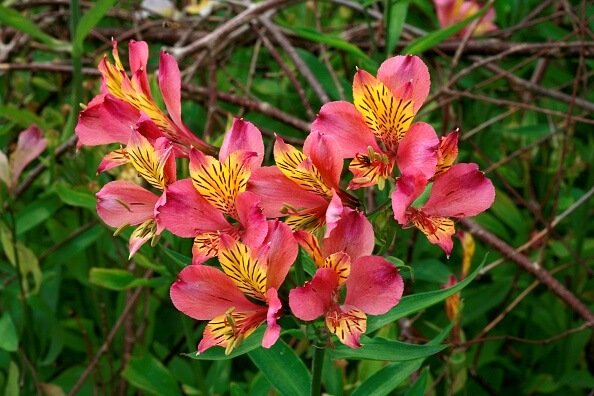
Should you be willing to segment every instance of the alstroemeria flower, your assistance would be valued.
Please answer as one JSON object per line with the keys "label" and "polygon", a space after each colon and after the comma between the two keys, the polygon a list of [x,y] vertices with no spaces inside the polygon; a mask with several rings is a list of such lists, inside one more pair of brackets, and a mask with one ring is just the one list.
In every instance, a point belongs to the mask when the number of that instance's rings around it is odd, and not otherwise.
{"label": "alstroemeria flower", "polygon": [[392,206],[395,218],[399,224],[405,226],[411,223],[424,233],[430,242],[441,247],[449,258],[453,245],[452,237],[455,232],[454,219],[474,216],[486,210],[493,204],[495,197],[495,190],[490,180],[478,169],[478,165],[473,163],[460,163],[450,167],[447,171],[435,176],[428,200],[419,208],[412,206],[413,202],[422,194],[430,181],[425,178],[414,175],[403,175],[396,181],[396,188],[392,194]]}
{"label": "alstroemeria flower", "polygon": [[8,159],[6,154],[0,151],[0,180],[5,183],[9,191],[14,191],[17,185],[19,177],[26,166],[43,152],[47,146],[47,142],[43,135],[41,130],[36,126],[32,125],[19,134],[15,150],[10,155]]}
{"label": "alstroemeria flower", "polygon": [[[442,28],[450,26],[462,21],[480,11],[481,7],[476,1],[450,0],[434,0],[434,4],[436,9],[439,22]],[[497,26],[493,22],[495,18],[495,10],[490,8],[478,24],[472,34],[478,36],[491,31],[497,30]],[[467,27],[458,32],[458,35],[463,36],[469,27]]]}
{"label": "alstroemeria flower", "polygon": [[[160,197],[152,192],[130,182],[120,180],[108,183],[96,194],[97,200],[97,212],[100,218],[107,224],[119,230],[127,226],[138,226],[132,234],[129,243],[130,258],[145,242],[152,239],[152,244],[156,243],[156,239],[162,230],[156,223],[156,210],[159,201],[164,199],[164,195]],[[133,131],[125,151],[122,152],[122,162],[130,162],[139,174],[153,187],[160,190],[165,190],[169,184],[175,182],[176,177],[175,162],[172,145],[164,138],[157,139],[154,146],[144,137],[140,133]]]}
{"label": "alstroemeria flower", "polygon": [[342,167],[342,159],[336,154],[336,145],[332,137],[319,135],[315,144],[306,145],[303,152],[291,145],[285,143],[280,137],[275,138],[274,155],[276,166],[268,167],[263,167],[254,172],[248,183],[248,190],[258,194],[262,199],[262,207],[267,217],[278,217],[287,216],[286,223],[294,230],[303,229],[313,231],[326,224],[326,234],[331,231],[343,210],[343,199],[347,205],[355,205],[354,198],[340,190],[339,184]]}
{"label": "alstroemeria flower", "polygon": [[268,225],[268,236],[260,248],[254,249],[227,235],[221,235],[218,256],[222,270],[204,265],[191,265],[181,271],[176,282],[171,286],[170,293],[171,299],[176,308],[192,318],[199,320],[209,320],[197,349],[199,353],[215,345],[224,347],[227,355],[265,321],[267,326],[262,343],[262,347],[269,348],[276,342],[280,334],[280,326],[276,323],[283,307],[278,297],[278,291],[297,255],[297,244],[288,226],[278,221],[271,221]]}
{"label": "alstroemeria flower", "polygon": [[235,119],[232,127],[226,135],[219,154],[219,160],[194,149],[190,150],[190,179],[181,180],[168,187],[166,199],[158,209],[158,224],[176,235],[194,238],[193,253],[193,262],[197,264],[217,255],[221,236],[228,235],[240,239],[250,246],[258,246],[266,236],[267,228],[267,221],[260,207],[260,197],[246,190],[247,182],[254,170],[259,168],[263,160],[264,146],[260,131],[252,124],[243,120]]}
{"label": "alstroemeria flower", "polygon": [[[331,234],[319,244],[317,239],[311,234],[301,231],[296,233],[296,237],[313,259],[318,268],[312,280],[303,286],[291,290],[289,296],[289,304],[294,315],[305,321],[312,321],[324,315],[326,325],[330,332],[336,335],[343,344],[356,348],[360,346],[360,335],[366,331],[367,318],[366,314],[377,315],[384,314],[398,303],[403,293],[404,285],[398,269],[381,257],[371,255],[374,245],[373,227],[363,214],[347,208]],[[341,288],[346,288],[346,293],[342,301]]]}
{"label": "alstroemeria flower", "polygon": [[414,117],[429,93],[430,79],[427,67],[417,56],[394,56],[381,64],[376,77],[361,69],[357,70],[353,83],[354,104],[343,101],[331,102],[324,105],[312,126],[312,132],[308,138],[315,138],[317,134],[328,135],[335,139],[339,155],[343,158],[353,158],[348,169],[354,174],[349,187],[353,189],[378,185],[382,189],[386,181],[392,175],[399,144],[411,128]]}
{"label": "alstroemeria flower", "polygon": [[150,139],[166,136],[181,152],[186,152],[191,146],[208,153],[215,153],[214,148],[194,135],[183,122],[181,116],[181,78],[179,68],[174,58],[165,52],[161,52],[158,74],[158,81],[162,97],[169,115],[165,114],[157,105],[151,94],[146,68],[148,57],[148,47],[147,42],[130,40],[129,45],[129,58],[131,77],[127,75],[118,54],[116,41],[113,41],[113,65],[105,56],[98,66],[102,76],[102,85],[101,94],[94,98],[80,114],[76,130],[79,140],[78,145],[97,145],[113,143],[127,143],[131,130],[136,129]]}

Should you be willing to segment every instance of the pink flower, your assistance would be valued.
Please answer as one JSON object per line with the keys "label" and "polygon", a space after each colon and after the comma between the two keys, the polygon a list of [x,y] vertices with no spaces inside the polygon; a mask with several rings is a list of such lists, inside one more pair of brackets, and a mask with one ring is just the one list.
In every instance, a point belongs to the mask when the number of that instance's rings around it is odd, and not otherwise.
{"label": "pink flower", "polygon": [[[372,226],[363,214],[345,208],[345,212],[332,232],[319,244],[317,239],[307,232],[299,231],[296,236],[302,246],[312,257],[318,268],[312,280],[303,286],[291,290],[289,296],[289,304],[294,315],[302,320],[311,321],[324,315],[327,328],[338,337],[341,342],[354,348],[360,347],[360,335],[366,331],[366,314],[377,315],[384,314],[398,303],[403,293],[404,284],[398,269],[381,257],[371,255],[374,245],[374,238]],[[346,288],[345,300],[341,299],[341,288]]]}
{"label": "pink flower", "polygon": [[413,119],[429,93],[430,79],[426,65],[417,56],[395,56],[383,62],[378,71],[377,78],[359,68],[354,76],[353,87],[354,104],[342,101],[328,103],[323,106],[318,116],[312,125],[312,132],[306,140],[306,146],[309,139],[319,139],[319,135],[332,137],[337,144],[338,155],[344,158],[353,158],[348,169],[354,174],[349,187],[354,189],[379,184],[380,190],[391,177],[400,143],[412,128]]}
{"label": "pink flower", "polygon": [[[477,1],[450,0],[434,0],[434,4],[436,9],[439,22],[442,28],[450,26],[460,22],[477,13],[481,8]],[[491,31],[497,30],[497,26],[493,22],[495,18],[495,10],[490,8],[478,24],[471,35],[478,36]],[[468,26],[458,33],[459,36],[463,36],[467,32]]]}
{"label": "pink flower", "polygon": [[129,61],[132,77],[128,77],[118,55],[117,42],[113,41],[113,65],[105,56],[98,66],[102,76],[102,85],[101,94],[95,97],[80,114],[76,130],[79,140],[78,145],[99,145],[113,143],[127,143],[132,130],[136,129],[147,138],[154,139],[165,137],[173,143],[178,151],[186,153],[190,147],[195,147],[207,153],[214,153],[215,149],[194,135],[183,122],[181,116],[181,80],[179,68],[174,58],[165,52],[161,52],[158,75],[158,81],[162,97],[167,109],[168,116],[156,105],[151,93],[146,68],[148,57],[148,46],[145,42],[130,40],[129,45]]}
{"label": "pink flower", "polygon": [[[157,205],[165,199],[165,195],[160,197],[142,187],[126,181],[115,181],[107,184],[97,193],[97,212],[100,218],[107,224],[118,229],[116,233],[126,226],[137,226],[130,239],[129,244],[130,258],[145,243],[151,239],[153,246],[162,230],[158,227],[155,218]],[[169,184],[175,182],[176,177],[175,160],[173,153],[173,148],[167,139],[163,138],[157,139],[154,147],[147,139],[137,132],[133,131],[126,149],[111,153],[102,163],[102,167],[107,168],[127,162],[131,163],[140,175],[153,187],[160,190],[165,190]]]}
{"label": "pink flower", "polygon": [[280,137],[275,138],[274,155],[276,166],[259,168],[249,180],[248,189],[261,197],[264,214],[268,217],[276,217],[287,216],[286,223],[294,230],[303,229],[313,231],[326,224],[326,234],[331,231],[343,210],[343,201],[349,205],[356,206],[354,198],[340,190],[339,184],[342,167],[342,158],[335,153],[337,145],[331,136],[317,135],[318,139],[305,146],[303,153],[291,145],[285,143]]}
{"label": "pink flower", "polygon": [[197,349],[199,353],[215,345],[223,346],[227,355],[264,322],[268,325],[261,345],[269,349],[280,336],[280,326],[276,323],[283,307],[278,297],[278,291],[297,255],[298,248],[290,230],[286,225],[277,221],[270,221],[266,239],[260,248],[254,249],[226,235],[221,235],[221,245],[218,255],[222,270],[204,265],[190,265],[181,271],[176,282],[171,286],[170,293],[171,299],[176,308],[192,318],[199,320],[209,320]]}
{"label": "pink flower", "polygon": [[392,206],[395,218],[399,224],[406,226],[411,223],[424,233],[430,242],[441,247],[449,258],[453,245],[452,237],[455,232],[454,219],[474,216],[486,210],[493,204],[495,197],[495,190],[490,180],[486,178],[484,174],[478,170],[478,165],[473,163],[460,163],[453,166],[446,171],[435,176],[428,200],[420,207],[412,207],[413,203],[427,187],[429,180],[417,175],[403,175],[397,180],[396,188],[392,194]]}
{"label": "pink flower", "polygon": [[232,127],[226,135],[220,151],[218,160],[194,149],[190,151],[190,179],[181,180],[169,186],[164,200],[159,204],[157,220],[160,226],[181,237],[194,237],[193,262],[197,264],[217,255],[222,234],[238,238],[252,248],[261,244],[267,233],[267,221],[260,207],[260,197],[246,190],[247,182],[253,171],[259,168],[263,159],[264,147],[260,131],[253,124],[236,118]]}
{"label": "pink flower", "polygon": [[0,180],[6,184],[9,191],[14,191],[17,186],[18,180],[22,172],[26,166],[40,155],[47,148],[47,142],[38,126],[33,125],[20,133],[15,150],[11,154],[9,159],[4,152],[0,152]]}

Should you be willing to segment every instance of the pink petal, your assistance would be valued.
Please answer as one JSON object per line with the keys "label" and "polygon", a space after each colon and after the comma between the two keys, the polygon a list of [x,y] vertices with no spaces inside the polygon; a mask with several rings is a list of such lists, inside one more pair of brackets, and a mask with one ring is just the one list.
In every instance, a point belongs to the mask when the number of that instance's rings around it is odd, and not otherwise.
{"label": "pink petal", "polygon": [[253,170],[260,167],[262,163],[265,150],[261,132],[258,128],[251,123],[242,119],[235,118],[231,129],[226,133],[219,152],[219,159],[222,163],[233,151],[244,151],[257,153],[258,154],[249,160],[250,168]]}
{"label": "pink petal", "polygon": [[222,213],[205,200],[195,189],[190,179],[183,179],[168,186],[166,193],[166,203],[158,208],[158,212],[157,220],[159,225],[165,228],[174,234],[181,237],[193,237],[203,232],[209,232],[221,230],[227,230],[232,227],[225,219]]}
{"label": "pink petal", "polygon": [[259,310],[261,307],[249,301],[229,277],[219,270],[205,265],[191,265],[184,268],[180,273],[177,280],[173,283],[170,289],[170,297],[174,306],[183,313],[197,320],[209,320],[224,313],[230,308],[234,307],[236,311],[250,311]]}
{"label": "pink petal", "polygon": [[140,112],[127,103],[116,98],[108,94],[95,97],[88,107],[80,113],[77,125],[75,129],[78,139],[77,146],[92,146],[115,143],[127,144],[131,133],[140,116]]}
{"label": "pink petal", "polygon": [[482,172],[478,170],[478,165],[474,163],[459,163],[450,168],[448,171],[437,177],[433,184],[431,194],[428,200],[422,208],[423,212],[430,216],[449,217],[465,217],[474,216],[486,210],[493,204],[495,197],[495,190],[492,183]]}
{"label": "pink petal", "polygon": [[47,141],[43,136],[43,132],[35,125],[33,125],[20,133],[18,139],[16,148],[10,157],[11,180],[13,186],[16,186],[19,176],[27,165],[41,154],[47,148]]}
{"label": "pink petal", "polygon": [[459,1],[455,0],[433,0],[435,6],[438,19],[441,27],[445,27],[449,26],[453,24],[458,21],[455,20],[457,11]]}
{"label": "pink petal", "polygon": [[322,245],[323,256],[327,257],[334,253],[341,252],[346,252],[353,261],[362,256],[366,256],[371,255],[375,245],[375,241],[373,227],[369,221],[363,213],[347,208],[345,208],[343,213],[336,226],[329,236],[324,239]]}
{"label": "pink petal", "polygon": [[279,338],[281,327],[276,323],[282,308],[282,304],[278,296],[277,290],[274,288],[268,289],[266,295],[268,304],[267,321],[267,327],[264,334],[262,341],[262,346],[265,348],[269,348],[273,346]]}
{"label": "pink petal", "polygon": [[159,86],[168,112],[171,118],[178,127],[184,125],[181,116],[181,76],[178,64],[173,56],[163,51],[160,54],[160,59],[159,68],[157,74]]}
{"label": "pink petal", "polygon": [[332,188],[339,188],[340,178],[343,166],[343,157],[339,155],[339,146],[335,138],[331,135],[316,131],[312,131],[305,140],[303,148],[304,153],[313,163],[320,173],[323,179],[328,186]]}
{"label": "pink petal", "polygon": [[343,158],[352,158],[358,153],[364,153],[368,151],[368,147],[372,147],[377,152],[381,151],[376,142],[375,136],[365,123],[362,116],[353,104],[344,101],[328,102],[323,105],[317,117],[312,124],[311,129],[311,133],[319,133],[328,135],[332,137],[336,143],[336,151],[337,155]]}
{"label": "pink petal", "polygon": [[325,314],[329,309],[333,302],[332,297],[338,286],[338,276],[332,269],[322,268],[317,270],[311,282],[307,282],[304,286],[293,289],[289,292],[289,303],[291,310],[295,316],[304,321],[311,321]]}
{"label": "pink petal", "polygon": [[397,163],[402,175],[418,175],[428,181],[435,173],[438,157],[437,149],[439,146],[440,142],[434,130],[429,124],[418,122],[413,124],[399,144],[397,152]]}
{"label": "pink petal", "polygon": [[235,201],[236,208],[238,215],[238,219],[244,229],[241,240],[247,245],[254,248],[260,246],[268,234],[268,223],[260,206],[260,197],[256,194],[249,191],[244,191],[238,195]]}
{"label": "pink petal", "polygon": [[269,232],[264,242],[267,266],[267,288],[279,289],[286,277],[298,254],[298,244],[291,230],[286,224],[277,220],[269,222]]}
{"label": "pink petal", "polygon": [[286,212],[282,210],[288,205],[297,209],[312,209],[327,206],[328,202],[321,196],[305,190],[289,179],[284,176],[276,166],[270,167],[263,167],[254,171],[248,182],[248,190],[258,194],[262,199],[261,203],[264,214],[268,217],[277,217],[286,215]]}
{"label": "pink petal", "polygon": [[116,150],[108,153],[102,159],[97,169],[97,174],[105,172],[114,168],[125,164],[129,162],[129,160],[120,150]]}
{"label": "pink petal", "polygon": [[343,213],[344,208],[341,200],[335,190],[332,190],[332,198],[330,202],[327,207],[325,217],[326,228],[325,232],[324,237],[328,237],[335,228]]}
{"label": "pink petal", "polygon": [[167,184],[170,184],[176,181],[176,167],[175,156],[174,156],[172,143],[165,137],[161,137],[156,140],[154,144],[155,150],[159,158],[159,161],[164,161],[165,163],[164,170],[163,170],[165,178]]}
{"label": "pink petal", "polygon": [[424,177],[420,177],[412,175],[402,175],[396,182],[395,189],[391,195],[392,206],[394,217],[400,225],[405,225],[410,221],[406,212],[411,205],[424,190],[427,185],[427,181]]}
{"label": "pink petal", "polygon": [[119,180],[107,183],[96,195],[97,199],[97,213],[102,220],[111,227],[120,227],[126,225],[138,225],[149,219],[154,218],[154,209],[159,197],[151,192],[131,182]]}
{"label": "pink petal", "polygon": [[129,51],[129,63],[132,74],[133,81],[148,98],[152,98],[146,69],[149,55],[149,51],[147,43],[143,41],[130,40],[128,45]]}
{"label": "pink petal", "polygon": [[380,80],[389,88],[397,99],[413,99],[414,112],[416,113],[422,105],[429,94],[430,86],[430,75],[427,67],[419,57],[410,55],[396,56],[388,59],[381,64],[378,70],[377,77]]}
{"label": "pink petal", "polygon": [[346,282],[347,293],[345,300],[345,305],[351,305],[360,309],[368,314],[375,315],[384,314],[397,304],[402,296],[404,288],[403,280],[399,273],[398,269],[382,257],[374,256],[366,256],[359,258],[352,263],[351,268],[351,272]]}

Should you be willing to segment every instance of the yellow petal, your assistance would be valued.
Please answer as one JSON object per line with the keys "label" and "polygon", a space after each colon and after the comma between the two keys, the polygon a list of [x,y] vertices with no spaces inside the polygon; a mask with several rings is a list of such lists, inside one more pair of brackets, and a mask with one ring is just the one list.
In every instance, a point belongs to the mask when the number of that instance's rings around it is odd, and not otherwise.
{"label": "yellow petal", "polygon": [[251,174],[249,167],[247,166],[248,154],[241,152],[235,152],[228,156],[224,163],[219,162],[218,160],[210,156],[206,156],[200,152],[193,150],[191,154],[190,173],[193,183],[198,192],[210,203],[224,213],[232,217],[237,218],[235,203],[236,198],[238,194],[246,190],[247,182]]}
{"label": "yellow petal", "polygon": [[426,216],[420,212],[416,212],[411,219],[412,223],[427,236],[428,239],[431,243],[439,245],[446,253],[449,257],[453,244],[451,237],[455,234],[454,220],[446,217],[430,217]]}
{"label": "yellow petal", "polygon": [[228,246],[220,245],[218,257],[223,271],[228,275],[244,294],[259,300],[266,301],[267,268],[265,263],[261,263],[258,259],[253,257],[249,248],[241,242],[235,240]]}
{"label": "yellow petal", "polygon": [[402,139],[412,123],[414,115],[413,108],[414,108],[412,100],[396,99],[388,87],[385,86],[382,82],[363,70],[358,70],[353,83],[353,92],[354,104],[362,115],[364,120],[367,125],[373,132],[375,136],[383,142],[388,149],[395,150],[399,141]]}
{"label": "yellow petal", "polygon": [[160,189],[164,189],[166,182],[164,170],[168,156],[159,154],[152,144],[143,136],[136,132],[131,135],[130,144],[127,146],[126,151],[131,163],[140,175],[149,183],[156,188]]}
{"label": "yellow petal", "polygon": [[369,187],[377,184],[381,191],[385,185],[385,182],[391,175],[394,165],[394,161],[390,159],[384,154],[375,153],[371,148],[367,154],[360,153],[355,156],[349,165],[349,169],[353,174],[353,178],[349,184],[349,188],[354,189],[365,187]]}
{"label": "yellow petal", "polygon": [[330,198],[332,197],[332,191],[324,182],[319,171],[307,157],[300,151],[291,145],[285,143],[278,137],[274,149],[274,156],[277,167],[282,172],[284,176],[288,178],[300,186],[305,190],[312,192],[318,195]]}
{"label": "yellow petal", "polygon": [[251,323],[247,314],[235,312],[233,308],[227,312],[214,318],[206,325],[200,345],[206,348],[217,345],[225,348],[225,354],[227,355],[231,353],[233,349],[240,345],[243,341],[257,329],[259,323]]}
{"label": "yellow petal", "polygon": [[323,267],[333,269],[338,276],[339,280],[339,284],[344,283],[347,279],[350,273],[351,269],[351,261],[349,255],[343,252],[337,252],[327,257],[324,262]]}
{"label": "yellow petal", "polygon": [[355,348],[359,347],[360,345],[359,341],[360,335],[366,331],[366,316],[364,312],[353,307],[348,307],[346,312],[336,306],[336,309],[330,311],[326,316],[326,325],[331,332],[336,335],[343,344]]}

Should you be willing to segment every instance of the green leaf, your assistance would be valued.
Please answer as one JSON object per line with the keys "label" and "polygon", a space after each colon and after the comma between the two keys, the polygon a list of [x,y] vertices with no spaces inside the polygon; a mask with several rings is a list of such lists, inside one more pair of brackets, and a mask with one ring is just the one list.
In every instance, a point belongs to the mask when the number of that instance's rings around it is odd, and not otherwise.
{"label": "green leaf", "polygon": [[56,39],[42,31],[33,21],[27,18],[17,11],[13,9],[0,5],[0,22],[16,29],[36,39],[55,50],[69,52],[71,46],[67,43]]}
{"label": "green leaf", "polygon": [[260,347],[261,341],[265,330],[265,326],[262,326],[246,339],[228,355],[224,354],[225,349],[220,347],[213,347],[200,354],[194,353],[186,353],[185,356],[198,360],[228,360],[252,351]]}
{"label": "green leaf", "polygon": [[425,390],[427,386],[427,383],[429,371],[426,367],[423,371],[423,372],[416,382],[410,388],[406,393],[405,396],[422,396],[425,394]]}
{"label": "green leaf", "polygon": [[15,352],[18,348],[18,338],[17,331],[13,322],[7,311],[0,318],[0,348],[10,352]]}
{"label": "green leaf", "polygon": [[115,4],[115,0],[98,0],[92,8],[85,13],[79,21],[75,31],[74,44],[74,50],[80,53],[83,48],[83,44],[85,39],[90,32],[100,21],[113,6]]}
{"label": "green leaf", "polygon": [[19,396],[19,368],[17,364],[10,360],[9,370],[8,371],[8,375],[5,381],[4,396]]}
{"label": "green leaf", "polygon": [[407,47],[403,49],[403,53],[413,55],[420,54],[425,51],[434,47],[457,33],[476,19],[482,17],[487,12],[490,7],[489,6],[485,6],[478,12],[465,19],[462,21],[452,25],[429,33],[411,42]]}
{"label": "green leaf", "polygon": [[54,190],[61,200],[65,203],[71,206],[87,208],[94,212],[96,209],[96,199],[94,195],[87,191],[80,191],[73,188],[63,183],[57,184],[54,188]]}
{"label": "green leaf", "polygon": [[332,48],[339,49],[351,54],[357,59],[362,62],[362,66],[367,69],[374,70],[378,67],[377,63],[360,49],[356,46],[338,37],[323,34],[316,30],[309,28],[300,27],[284,26],[286,29],[290,30],[299,37],[319,43],[324,44]]}
{"label": "green leaf", "polygon": [[413,360],[430,356],[439,352],[447,347],[447,345],[425,345],[411,344],[380,338],[378,337],[374,338],[364,337],[361,341],[362,347],[356,349],[341,345],[336,347],[331,353],[334,358],[371,360],[394,361],[392,362]]}
{"label": "green leaf", "polygon": [[153,395],[181,395],[180,390],[175,380],[168,369],[160,362],[152,356],[147,353],[145,355],[132,357],[122,375],[129,383]]}
{"label": "green leaf", "polygon": [[166,283],[160,278],[151,278],[153,279],[137,278],[128,271],[120,269],[108,268],[91,268],[89,276],[89,280],[92,284],[112,290],[120,291],[135,287],[144,286],[158,286]]}
{"label": "green leaf", "polygon": [[438,290],[406,296],[401,299],[400,303],[393,308],[387,313],[383,315],[369,317],[367,327],[367,334],[380,328],[401,318],[429,307],[442,301],[461,290],[466,286],[477,276],[485,261],[486,257],[481,264],[475,271],[462,281],[451,287],[446,289]]}
{"label": "green leaf", "polygon": [[20,236],[26,232],[43,223],[57,211],[62,205],[62,204],[56,197],[52,196],[48,198],[40,200],[36,200],[19,212],[16,217],[17,232],[17,236]]}
{"label": "green leaf", "polygon": [[41,285],[42,277],[42,273],[39,266],[39,262],[35,254],[20,241],[16,241],[16,246],[14,245],[11,231],[2,223],[0,223],[0,240],[6,256],[11,265],[20,271],[23,289],[29,294],[37,293]]}
{"label": "green leaf", "polygon": [[293,349],[286,344],[283,340],[279,339],[270,349],[260,348],[252,351],[248,354],[253,362],[273,386],[278,390],[281,395],[288,396],[298,396],[310,394],[311,382],[311,376],[303,362]]}
{"label": "green leaf", "polygon": [[[391,393],[396,387],[410,376],[414,372],[420,368],[425,358],[421,358],[415,360],[404,362],[393,363],[386,366],[364,381],[352,394],[352,396],[383,396]],[[440,332],[434,339],[430,341],[427,345],[438,345],[445,339],[452,329],[452,322],[447,327]]]}
{"label": "green leaf", "polygon": [[[10,104],[5,105],[0,105],[0,117],[7,119],[24,128],[31,126],[32,124],[36,124],[40,128],[43,130],[49,129],[45,120],[34,113],[30,111],[25,109],[21,109],[14,105]],[[1,5],[0,7],[0,15],[1,13]]]}
{"label": "green leaf", "polygon": [[387,22],[386,31],[386,55],[388,56],[392,54],[398,42],[406,19],[409,3],[408,1],[388,0],[389,6],[386,11],[388,17],[386,18]]}

